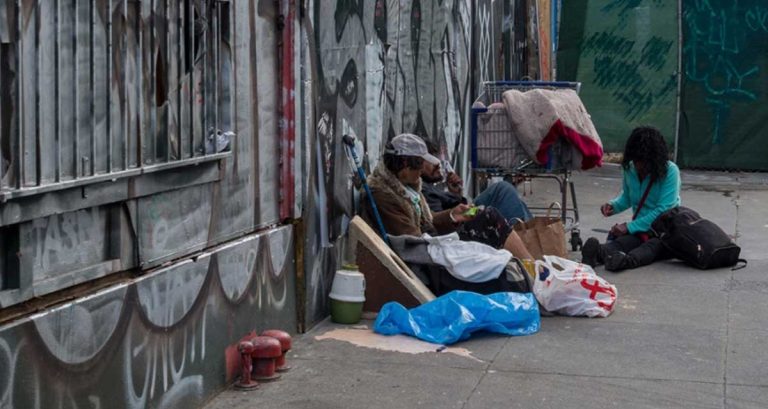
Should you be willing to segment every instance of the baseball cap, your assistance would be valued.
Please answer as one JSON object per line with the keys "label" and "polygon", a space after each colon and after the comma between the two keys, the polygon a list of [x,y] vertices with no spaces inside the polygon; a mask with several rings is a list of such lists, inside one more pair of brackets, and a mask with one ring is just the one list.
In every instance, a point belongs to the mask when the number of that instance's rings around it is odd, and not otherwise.
{"label": "baseball cap", "polygon": [[421,138],[414,134],[404,133],[393,138],[390,142],[393,149],[386,149],[384,153],[392,154],[396,156],[406,156],[419,157],[433,164],[439,165],[441,161],[429,153],[425,143]]}

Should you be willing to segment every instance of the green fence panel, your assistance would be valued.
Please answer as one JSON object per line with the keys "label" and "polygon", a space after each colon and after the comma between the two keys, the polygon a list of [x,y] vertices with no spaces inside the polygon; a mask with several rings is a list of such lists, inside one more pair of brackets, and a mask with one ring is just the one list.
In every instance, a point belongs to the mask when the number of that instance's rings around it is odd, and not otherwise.
{"label": "green fence panel", "polygon": [[557,73],[558,80],[583,82],[581,97],[590,113],[607,152],[622,151],[627,136],[634,126],[645,124],[659,127],[671,144],[674,140],[677,103],[678,31],[677,2],[654,0],[632,0],[586,1],[563,1]]}
{"label": "green fence panel", "polygon": [[683,68],[684,74],[682,108],[678,161],[684,166],[721,169],[768,170],[768,78],[765,74],[768,70],[768,4],[763,0],[683,0]]}

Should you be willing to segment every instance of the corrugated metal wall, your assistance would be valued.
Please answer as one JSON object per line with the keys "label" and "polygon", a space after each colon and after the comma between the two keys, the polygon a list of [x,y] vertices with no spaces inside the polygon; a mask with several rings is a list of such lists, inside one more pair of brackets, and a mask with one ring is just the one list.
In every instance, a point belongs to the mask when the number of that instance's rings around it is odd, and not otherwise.
{"label": "corrugated metal wall", "polygon": [[[1,0],[2,79],[0,131],[2,151],[0,201],[0,224],[2,243],[0,306],[5,306],[116,272],[139,268],[143,270],[278,222],[279,144],[277,110],[277,33],[274,4],[258,10],[255,3],[201,0],[172,1],[88,0],[17,1]],[[218,152],[206,139],[212,129],[236,132],[227,152]]]}
{"label": "corrugated metal wall", "polygon": [[[195,407],[235,378],[238,366],[237,343],[246,333],[270,328],[297,329],[295,241],[294,225],[281,225],[279,95],[284,90],[293,92],[296,86],[278,81],[279,12],[274,1],[170,0],[0,0],[0,170],[0,319],[28,301],[59,302],[37,314],[0,325],[0,407]],[[227,152],[207,152],[204,139],[210,128],[236,133]],[[53,293],[80,285],[81,291],[72,302]],[[293,34],[282,50],[295,51]]]}
{"label": "corrugated metal wall", "polygon": [[4,156],[6,172],[0,180],[6,197],[13,197],[11,189],[26,189],[81,179],[85,182],[101,175],[120,177],[140,168],[147,173],[153,165],[175,163],[205,154],[204,139],[210,129],[232,129],[230,26],[228,2],[173,1],[169,0],[133,1],[52,0],[48,1],[5,1],[5,24],[13,22],[17,30],[8,34],[10,47],[2,54],[3,71],[8,74],[2,85],[8,87],[2,116],[9,117],[2,133],[9,150]]}

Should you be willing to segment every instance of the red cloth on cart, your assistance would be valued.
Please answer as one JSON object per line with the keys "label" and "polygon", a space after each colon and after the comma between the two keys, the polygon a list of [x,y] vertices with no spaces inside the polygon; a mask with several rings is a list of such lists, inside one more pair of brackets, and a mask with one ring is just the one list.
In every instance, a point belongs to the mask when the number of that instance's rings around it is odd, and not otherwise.
{"label": "red cloth on cart", "polygon": [[549,148],[561,137],[567,139],[570,144],[581,152],[583,156],[582,158],[581,169],[586,170],[598,166],[602,166],[603,156],[603,149],[601,145],[587,135],[581,134],[572,128],[565,126],[561,120],[557,119],[541,142],[535,158],[540,163],[547,163],[549,159]]}

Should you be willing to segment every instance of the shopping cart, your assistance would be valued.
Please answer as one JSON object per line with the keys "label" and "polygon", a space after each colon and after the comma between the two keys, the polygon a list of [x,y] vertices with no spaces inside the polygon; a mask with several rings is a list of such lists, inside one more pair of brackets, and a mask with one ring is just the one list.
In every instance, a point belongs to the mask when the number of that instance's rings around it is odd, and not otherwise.
{"label": "shopping cart", "polygon": [[[558,182],[560,193],[561,215],[566,231],[570,233],[570,243],[573,251],[580,250],[582,243],[579,227],[579,214],[574,185],[571,178],[572,160],[572,149],[568,146],[568,142],[561,138],[551,146],[546,164],[540,164],[525,151],[513,132],[503,106],[492,104],[502,102],[502,92],[513,89],[525,92],[531,89],[572,89],[579,93],[582,83],[570,82],[516,81],[484,82],[482,92],[473,106],[471,113],[471,158],[474,195],[476,195],[487,187],[488,180],[495,177],[530,180],[537,177]],[[534,214],[544,214],[550,207],[542,207],[528,206]],[[569,191],[572,203],[569,207],[568,198]]]}

